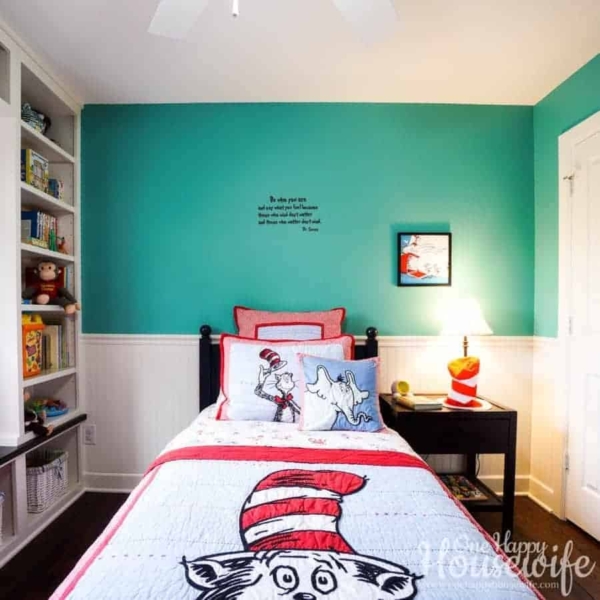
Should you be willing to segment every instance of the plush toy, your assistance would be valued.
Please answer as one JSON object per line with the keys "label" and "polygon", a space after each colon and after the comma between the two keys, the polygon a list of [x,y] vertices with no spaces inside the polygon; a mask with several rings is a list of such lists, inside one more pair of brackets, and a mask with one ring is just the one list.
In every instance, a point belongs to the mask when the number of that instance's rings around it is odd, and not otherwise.
{"label": "plush toy", "polygon": [[32,401],[29,392],[24,392],[24,414],[25,430],[26,432],[31,431],[40,436],[50,436],[53,430],[53,425],[47,426],[44,424],[45,420],[44,411],[37,411],[36,408],[35,401]]}
{"label": "plush toy", "polygon": [[57,251],[64,254],[68,254],[69,253],[66,240],[65,237],[58,237],[57,242]]}
{"label": "plush toy", "polygon": [[23,299],[33,299],[35,303],[43,305],[48,304],[62,306],[67,314],[72,314],[81,308],[77,301],[71,293],[65,288],[60,286],[58,280],[61,270],[55,263],[47,261],[39,263],[35,272],[37,277],[35,284],[24,289],[22,295]]}

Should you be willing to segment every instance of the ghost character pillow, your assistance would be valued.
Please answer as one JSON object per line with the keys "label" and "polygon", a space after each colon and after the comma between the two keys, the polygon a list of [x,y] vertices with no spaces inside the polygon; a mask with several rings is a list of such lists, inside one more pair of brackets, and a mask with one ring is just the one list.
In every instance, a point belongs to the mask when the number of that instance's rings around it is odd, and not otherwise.
{"label": "ghost character pillow", "polygon": [[221,338],[221,386],[224,399],[218,410],[217,420],[249,420],[299,423],[300,413],[300,394],[301,366],[296,356],[300,353],[308,353],[330,359],[352,359],[354,348],[354,336],[347,335],[325,340],[301,341],[264,341],[223,334]]}
{"label": "ghost character pillow", "polygon": [[357,361],[351,360],[340,360],[301,354],[298,358],[302,366],[303,385],[301,430],[342,430],[372,432],[379,431],[385,427],[380,413],[377,381],[378,377],[379,359],[375,358]]}

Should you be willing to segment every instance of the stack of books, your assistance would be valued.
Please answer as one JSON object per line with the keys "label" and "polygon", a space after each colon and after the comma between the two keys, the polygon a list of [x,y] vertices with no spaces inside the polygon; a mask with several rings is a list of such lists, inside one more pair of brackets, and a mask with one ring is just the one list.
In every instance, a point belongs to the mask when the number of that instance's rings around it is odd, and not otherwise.
{"label": "stack of books", "polygon": [[75,320],[66,318],[61,324],[46,324],[42,337],[42,356],[41,365],[43,370],[55,370],[68,368],[74,366],[75,362]]}
{"label": "stack of books", "polygon": [[462,475],[440,475],[441,480],[456,498],[462,501],[476,501],[487,500],[487,496],[466,477]]}
{"label": "stack of books", "polygon": [[57,250],[57,241],[58,233],[56,217],[40,211],[26,210],[28,211],[21,211],[21,241],[27,243],[55,251]]}
{"label": "stack of books", "polygon": [[443,407],[443,397],[431,397],[420,395],[415,395],[409,394],[403,395],[395,393],[393,396],[394,403],[408,409],[419,411],[438,410]]}

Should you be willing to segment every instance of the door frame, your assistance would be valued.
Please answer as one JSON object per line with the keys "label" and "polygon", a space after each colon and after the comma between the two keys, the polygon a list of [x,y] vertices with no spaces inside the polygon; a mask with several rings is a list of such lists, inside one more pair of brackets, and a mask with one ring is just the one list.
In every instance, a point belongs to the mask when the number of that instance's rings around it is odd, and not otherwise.
{"label": "door frame", "polygon": [[561,494],[559,518],[566,518],[567,502],[567,460],[569,445],[570,411],[569,392],[571,341],[571,270],[572,216],[571,209],[572,185],[576,185],[576,168],[573,151],[574,147],[600,131],[600,110],[558,137],[559,154],[558,177],[559,200],[558,211],[559,228],[558,235],[558,317],[557,340],[558,345],[555,365],[556,369],[556,385],[554,397],[555,413],[558,417],[563,416],[565,425],[563,439],[559,441],[562,445],[560,472]]}

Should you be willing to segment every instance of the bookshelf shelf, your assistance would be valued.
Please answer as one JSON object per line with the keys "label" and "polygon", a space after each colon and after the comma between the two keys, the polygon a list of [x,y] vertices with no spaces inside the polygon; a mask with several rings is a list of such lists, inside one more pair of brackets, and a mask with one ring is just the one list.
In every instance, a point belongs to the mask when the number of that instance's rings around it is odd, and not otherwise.
{"label": "bookshelf shelf", "polygon": [[9,468],[15,459],[31,451],[61,438],[63,434],[76,428],[82,423],[87,420],[87,414],[80,411],[73,411],[66,415],[60,423],[54,422],[55,427],[51,435],[46,437],[41,437],[28,433],[23,436],[19,444],[15,446],[6,447],[0,446],[0,477],[5,469]]}
{"label": "bookshelf shelf", "polygon": [[21,313],[45,313],[62,315],[66,314],[63,308],[59,306],[53,305],[26,304],[25,304],[21,304]]}
{"label": "bookshelf shelf", "polygon": [[77,367],[70,367],[63,369],[53,369],[48,371],[44,371],[39,375],[22,379],[22,386],[25,388],[44,383],[73,375],[77,373]]}
{"label": "bookshelf shelf", "polygon": [[[78,409],[74,409],[63,415],[46,419],[46,425],[52,425],[57,433],[54,433],[47,438],[48,441],[53,440],[61,435],[70,429],[69,424],[71,422],[81,422],[81,418],[84,413]],[[32,432],[26,432],[21,440],[21,444],[29,442],[32,440],[36,439],[36,435]],[[65,426],[64,431],[60,431],[63,425]]]}
{"label": "bookshelf shelf", "polygon": [[74,164],[75,160],[74,156],[65,151],[57,144],[34,129],[26,123],[21,120],[21,133],[23,146],[30,148],[45,157],[50,163],[69,163]]}
{"label": "bookshelf shelf", "polygon": [[63,201],[58,200],[51,196],[24,182],[21,182],[21,193],[22,205],[35,209],[46,211],[50,211],[53,215],[70,214],[74,214],[77,209]]}
{"label": "bookshelf shelf", "polygon": [[21,250],[23,255],[36,258],[47,258],[61,264],[68,264],[73,263],[77,260],[73,255],[69,255],[41,248],[25,243],[21,243]]}

